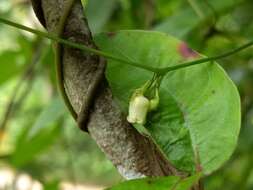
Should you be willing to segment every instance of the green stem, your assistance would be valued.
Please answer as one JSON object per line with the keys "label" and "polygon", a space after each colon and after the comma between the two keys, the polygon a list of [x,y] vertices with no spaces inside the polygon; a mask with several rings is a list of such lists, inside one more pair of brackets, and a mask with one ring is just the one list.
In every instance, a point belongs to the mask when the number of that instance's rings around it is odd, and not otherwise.
{"label": "green stem", "polygon": [[110,54],[106,52],[95,49],[81,44],[75,43],[65,39],[60,38],[52,34],[48,33],[33,29],[29,27],[4,19],[0,17],[0,22],[19,29],[32,33],[42,37],[47,38],[62,44],[78,49],[95,54],[103,57],[121,62],[129,65],[143,69],[156,73],[159,70],[156,68],[143,65],[137,62],[132,61],[128,61]]}
{"label": "green stem", "polygon": [[164,68],[160,69],[158,72],[159,74],[164,75],[168,73],[169,72],[183,68],[196,65],[207,62],[216,61],[216,60],[224,58],[230,56],[239,52],[253,45],[253,41],[251,41],[237,48],[222,54],[215,56],[212,57],[199,59],[188,62],[181,64]]}
{"label": "green stem", "polygon": [[[69,99],[65,88],[64,81],[63,65],[62,60],[62,50],[63,52],[62,44],[55,42],[54,46],[55,54],[55,63],[56,67],[57,81],[60,94],[61,94],[65,104],[72,116],[76,121],[78,116],[78,115],[75,111]],[[64,30],[65,24],[71,9],[75,1],[76,0],[67,0],[64,6],[63,13],[60,19],[58,26],[56,27],[55,34],[60,38],[62,37]]]}
{"label": "green stem", "polygon": [[32,33],[52,40],[65,45],[78,49],[102,56],[106,58],[114,60],[136,67],[152,72],[162,75],[164,75],[168,73],[169,72],[177,70],[183,68],[200,64],[211,61],[213,61],[227,57],[239,52],[253,45],[253,41],[251,41],[235,49],[219,55],[207,58],[199,59],[193,61],[187,62],[177,65],[164,68],[156,68],[143,65],[137,62],[125,60],[121,58],[117,57],[106,52],[101,51],[96,49],[90,48],[84,45],[76,43],[63,39],[51,34],[36,30],[10,21],[2,18],[0,16],[0,22],[1,22],[19,29],[27,31]]}

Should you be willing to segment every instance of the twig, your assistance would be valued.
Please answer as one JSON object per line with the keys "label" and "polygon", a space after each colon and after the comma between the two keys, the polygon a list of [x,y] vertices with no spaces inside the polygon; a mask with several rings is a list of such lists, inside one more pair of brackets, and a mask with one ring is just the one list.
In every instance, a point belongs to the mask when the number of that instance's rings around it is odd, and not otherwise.
{"label": "twig", "polygon": [[144,1],[145,17],[145,28],[149,28],[152,24],[154,20],[155,12],[155,0],[146,0]]}
{"label": "twig", "polygon": [[[42,49],[42,40],[38,40],[38,42],[36,42],[35,49],[35,54],[32,59],[30,64],[28,66],[24,71],[13,90],[12,94],[7,105],[5,113],[4,113],[2,121],[0,125],[0,130],[2,134],[5,130],[12,114],[13,114],[14,109],[13,109],[16,102],[16,100],[20,90],[22,89],[24,84],[25,84],[24,80],[30,79],[31,76],[33,76],[34,71],[36,64],[38,61],[41,55]],[[26,92],[24,92],[19,101],[20,104],[20,101],[24,101],[24,94],[28,93]],[[31,89],[29,86],[28,90]],[[14,110],[17,111],[17,109]],[[1,136],[0,139],[1,141]]]}
{"label": "twig", "polygon": [[69,156],[67,159],[67,161],[68,167],[70,171],[69,175],[71,179],[75,186],[77,183],[77,176],[75,171],[75,167],[74,162],[75,164],[73,157],[72,158],[73,154],[70,148],[70,146],[68,141],[68,137],[63,133],[62,132],[63,136],[63,140],[62,138],[63,145]]}
{"label": "twig", "polygon": [[123,64],[125,64],[139,68],[155,73],[163,75],[167,74],[169,72],[188,67],[195,65],[202,64],[208,62],[210,62],[230,56],[248,48],[253,45],[253,40],[235,49],[231,50],[219,55],[211,57],[199,59],[192,61],[188,62],[184,62],[180,64],[177,65],[164,68],[156,68],[151,66],[145,65],[141,63],[123,59],[120,57],[115,56],[107,52],[106,52],[91,48],[85,45],[76,43],[65,39],[60,38],[52,34],[33,29],[23,25],[4,19],[0,17],[0,22],[11,26],[37,35],[41,37],[47,38],[57,42],[68,46],[74,48],[91,53],[97,55],[102,56],[109,59],[117,61]]}
{"label": "twig", "polygon": [[212,24],[215,28],[216,22],[217,24],[218,17],[219,17],[217,12],[213,6],[208,0],[204,0],[204,1],[207,6],[211,11],[213,15],[213,24]]}
{"label": "twig", "polygon": [[188,0],[188,2],[194,11],[200,19],[203,19],[205,16],[198,4],[194,1],[196,0]]}
{"label": "twig", "polygon": [[245,167],[242,171],[240,176],[240,180],[237,185],[234,186],[233,190],[238,190],[238,189],[242,190],[246,190],[247,188],[247,183],[251,174],[251,173],[253,170],[253,154],[251,153],[249,153],[247,160],[247,162]]}

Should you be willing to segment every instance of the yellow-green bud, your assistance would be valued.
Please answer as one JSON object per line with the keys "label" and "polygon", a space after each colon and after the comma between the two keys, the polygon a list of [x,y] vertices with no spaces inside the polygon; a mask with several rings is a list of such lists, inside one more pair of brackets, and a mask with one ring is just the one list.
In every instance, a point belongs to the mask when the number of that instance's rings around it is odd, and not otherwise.
{"label": "yellow-green bud", "polygon": [[129,104],[129,113],[127,117],[128,122],[134,124],[142,124],[142,125],[146,123],[146,117],[149,110],[150,104],[149,100],[144,96],[140,94],[139,95],[135,95],[135,96],[131,98],[131,100]]}
{"label": "yellow-green bud", "polygon": [[154,111],[158,108],[159,102],[159,91],[160,90],[156,89],[155,96],[155,98],[151,99],[150,102],[149,111]]}

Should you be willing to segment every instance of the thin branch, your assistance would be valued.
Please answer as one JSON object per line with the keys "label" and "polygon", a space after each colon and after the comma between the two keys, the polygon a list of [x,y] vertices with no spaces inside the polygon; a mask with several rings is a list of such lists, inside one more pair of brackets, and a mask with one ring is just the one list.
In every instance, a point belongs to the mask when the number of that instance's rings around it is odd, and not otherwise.
{"label": "thin branch", "polygon": [[203,12],[199,6],[195,1],[196,0],[188,0],[188,2],[196,14],[200,19],[203,19],[205,16]]}
{"label": "thin branch", "polygon": [[208,0],[204,0],[204,2],[211,11],[213,15],[213,24],[211,25],[215,26],[218,20],[218,16],[219,17],[217,12],[213,6]]}
{"label": "thin branch", "polygon": [[68,40],[64,39],[58,37],[53,34],[48,33],[37,30],[31,28],[14,22],[1,18],[0,17],[0,22],[4,23],[10,26],[26,31],[37,35],[42,37],[50,39],[57,42],[68,46],[74,48],[88,52],[97,55],[102,56],[109,59],[115,60],[120,62],[140,68],[153,72],[157,72],[158,69],[156,68],[151,67],[132,61],[125,60],[119,57],[117,57],[106,52],[101,51],[93,48],[91,48],[85,45],[72,42]]}
{"label": "thin branch", "polygon": [[73,151],[72,153],[71,149],[68,139],[67,135],[66,135],[63,130],[62,137],[62,143],[68,155],[69,155],[67,159],[67,166],[69,169],[70,170],[69,175],[70,178],[74,184],[75,186],[77,183],[77,177],[75,169],[75,161],[73,155]]}
{"label": "thin branch", "polygon": [[144,3],[144,4],[145,18],[144,22],[145,24],[145,28],[148,28],[146,29],[150,28],[150,27],[152,24],[154,20],[155,16],[155,0],[145,0]]}
{"label": "thin branch", "polygon": [[[17,83],[13,90],[12,94],[10,97],[9,102],[7,105],[6,110],[3,116],[2,123],[1,121],[0,128],[1,132],[5,131],[6,128],[12,114],[13,114],[14,108],[13,110],[15,103],[16,105],[16,100],[20,90],[24,87],[22,86],[26,83],[24,81],[29,79],[33,76],[35,67],[37,62],[40,57],[42,50],[42,44],[40,39],[38,42],[36,42],[35,54],[31,61],[31,62],[28,66],[24,71]],[[24,99],[24,94],[27,94],[26,90],[23,95],[21,97],[19,101],[23,101]],[[28,90],[31,89],[29,86]],[[17,111],[17,110],[18,109],[14,110]]]}
{"label": "thin branch", "polygon": [[247,160],[245,168],[243,169],[241,173],[239,182],[238,184],[234,186],[233,190],[238,190],[236,189],[245,190],[247,189],[247,184],[253,170],[253,161],[252,163],[253,158],[253,154],[249,153],[251,154],[247,155]]}
{"label": "thin branch", "polygon": [[230,56],[239,52],[253,45],[253,41],[249,41],[249,42],[235,49],[219,55],[207,58],[199,59],[193,61],[187,62],[177,65],[164,68],[156,68],[141,64],[141,63],[136,62],[128,60],[125,60],[119,57],[117,57],[106,52],[91,48],[82,44],[80,44],[63,39],[51,34],[37,30],[18,24],[2,18],[0,18],[0,22],[1,22],[19,29],[27,31],[32,33],[58,42],[71,47],[85,51],[110,59],[123,63],[152,72],[163,75],[167,74],[169,72],[195,65],[201,64],[207,62],[214,61]]}
{"label": "thin branch", "polygon": [[203,59],[199,59],[192,61],[177,65],[168,67],[161,69],[160,70],[158,73],[163,74],[167,74],[169,72],[183,68],[185,68],[191,66],[197,65],[202,63],[215,61],[221,59],[228,57],[241,51],[248,48],[249,47],[253,45],[253,41],[251,41],[239,47],[227,52],[216,56],[204,58]]}

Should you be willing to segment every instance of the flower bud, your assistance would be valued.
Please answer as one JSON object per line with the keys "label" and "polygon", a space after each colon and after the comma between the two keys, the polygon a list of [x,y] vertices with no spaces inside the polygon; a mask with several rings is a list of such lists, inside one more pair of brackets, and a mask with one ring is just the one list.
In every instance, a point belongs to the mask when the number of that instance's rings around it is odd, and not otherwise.
{"label": "flower bud", "polygon": [[144,96],[140,94],[131,98],[131,100],[129,104],[129,113],[127,117],[127,120],[129,123],[142,124],[142,125],[146,123],[146,117],[149,110],[149,108],[150,104],[148,99]]}
{"label": "flower bud", "polygon": [[158,108],[159,102],[159,91],[160,90],[156,89],[155,96],[154,98],[150,100],[149,111],[154,111]]}

